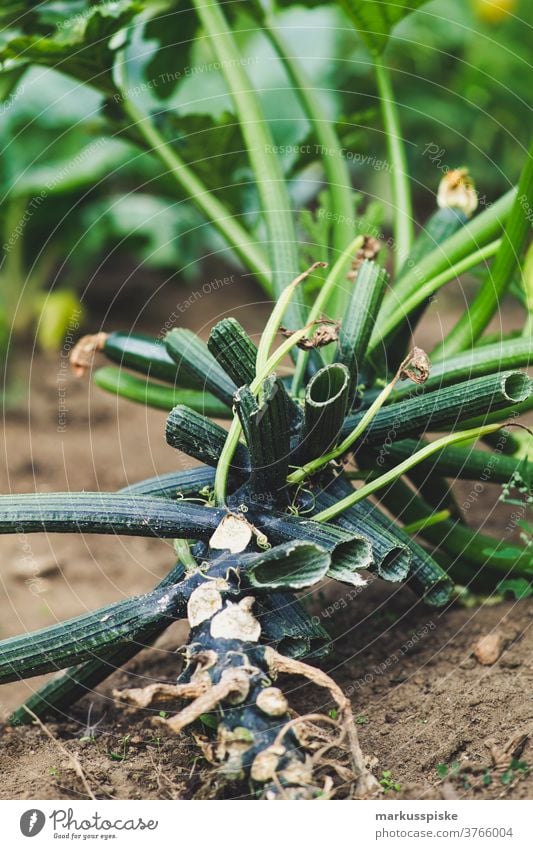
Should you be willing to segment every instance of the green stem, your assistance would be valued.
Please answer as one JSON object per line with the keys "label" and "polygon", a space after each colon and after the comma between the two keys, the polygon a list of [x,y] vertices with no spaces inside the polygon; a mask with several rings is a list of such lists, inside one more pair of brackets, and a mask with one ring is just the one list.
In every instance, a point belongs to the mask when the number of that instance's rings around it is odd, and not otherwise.
{"label": "green stem", "polygon": [[[328,183],[330,206],[335,224],[333,232],[333,247],[335,251],[344,251],[345,246],[352,239],[354,228],[354,202],[350,174],[333,121],[326,115],[318,94],[300,63],[289,53],[290,49],[277,28],[272,17],[267,14],[263,21],[263,27],[274,47],[282,63],[306,114],[310,122],[317,142],[320,148],[321,160]],[[329,313],[335,317],[341,317],[349,295],[342,287],[338,287],[331,295],[331,304],[328,304]]]}
{"label": "green stem", "polygon": [[270,350],[276,335],[278,332],[285,313],[300,283],[305,279],[318,267],[327,267],[327,263],[319,262],[315,262],[311,267],[301,274],[296,277],[281,293],[272,311],[261,336],[257,352],[256,363],[256,373],[263,373],[269,358]]}
{"label": "green stem", "polygon": [[512,189],[450,237],[425,256],[394,285],[393,289],[385,298],[369,347],[369,352],[381,344],[383,323],[398,310],[398,304],[403,302],[427,282],[467,256],[473,251],[479,249],[500,235],[505,220],[511,211],[516,193],[516,189]]}
{"label": "green stem", "polygon": [[345,498],[313,517],[315,521],[329,521],[333,519],[349,507],[368,497],[376,491],[388,485],[414,467],[420,462],[426,459],[446,446],[482,437],[486,434],[495,432],[501,428],[502,424],[496,424],[447,435],[426,446],[407,459],[376,479],[368,483]]}
{"label": "green stem", "polygon": [[124,111],[146,143],[148,149],[158,156],[180,186],[194,203],[206,216],[209,221],[221,234],[246,266],[253,271],[265,292],[270,295],[272,293],[271,272],[263,254],[227,207],[218,200],[194,173],[190,167],[176,152],[155,127],[149,116],[145,114],[122,91],[121,96],[121,104]]}
{"label": "green stem", "polygon": [[434,513],[430,516],[418,520],[404,526],[403,528],[404,532],[412,535],[424,530],[451,518],[451,512],[447,509]]}
{"label": "green stem", "polygon": [[[424,283],[406,299],[402,299],[400,308],[388,318],[380,328],[380,335],[379,344],[383,346],[383,340],[405,320],[407,316],[429,297],[449,282],[479,264],[494,256],[499,248],[502,240],[498,239],[489,243],[489,244],[454,264],[436,276]],[[377,347],[378,339],[374,338],[371,343],[369,352]]]}
{"label": "green stem", "polygon": [[[276,298],[294,277],[298,269],[297,242],[290,199],[281,166],[274,149],[273,139],[257,94],[252,85],[243,65],[239,60],[240,52],[224,14],[217,0],[192,0],[215,55],[219,62],[233,101],[252,167],[266,223],[272,268],[273,293]],[[291,320],[297,328],[303,322],[301,312],[293,303]]]}
{"label": "green stem", "polygon": [[[463,581],[477,580],[479,570],[509,574],[530,576],[533,572],[533,565],[530,554],[527,550],[511,543],[503,537],[497,538],[482,533],[477,529],[470,528],[458,519],[451,519],[434,524],[426,524],[420,532],[427,542],[455,559],[449,571],[450,575]],[[381,500],[393,514],[402,520],[412,522],[431,518],[433,511],[430,504],[407,487],[403,480],[398,479],[383,495]]]}
{"label": "green stem", "polygon": [[531,219],[533,207],[533,140],[519,179],[517,195],[509,215],[498,252],[491,271],[469,308],[435,352],[439,358],[469,348],[482,333],[490,321],[517,268],[531,228]]}
{"label": "green stem", "polygon": [[135,402],[148,406],[168,411],[172,410],[176,405],[184,405],[207,416],[226,419],[231,417],[230,408],[210,393],[197,390],[175,388],[163,385],[147,379],[139,378],[119,368],[109,366],[98,369],[93,375],[94,383],[102,389]]}
{"label": "green stem", "polygon": [[523,337],[532,341],[532,349],[533,347],[533,311],[529,311],[526,318],[522,332]]}
{"label": "green stem", "polygon": [[188,540],[181,538],[177,538],[173,540],[174,549],[179,561],[186,567],[187,571],[196,570],[198,564],[192,554]]}
{"label": "green stem", "polygon": [[526,318],[522,332],[522,336],[533,342],[533,241],[529,247],[524,260],[522,271],[522,279],[524,290],[524,296],[525,306],[527,313]]}
{"label": "green stem", "polygon": [[[305,335],[310,335],[312,331],[312,325],[323,313],[333,292],[337,289],[340,281],[346,278],[348,267],[355,254],[363,243],[364,237],[359,235],[346,246],[337,259],[321,288],[308,315],[307,321],[309,329]],[[291,391],[293,395],[297,396],[305,371],[309,354],[305,351],[300,351],[297,360],[293,378]]]}
{"label": "green stem", "polygon": [[376,78],[384,124],[387,138],[388,154],[390,158],[392,167],[392,194],[394,210],[395,269],[399,271],[409,254],[413,240],[413,214],[406,156],[401,131],[397,107],[392,87],[389,71],[382,63],[380,58],[375,57],[374,61]]}

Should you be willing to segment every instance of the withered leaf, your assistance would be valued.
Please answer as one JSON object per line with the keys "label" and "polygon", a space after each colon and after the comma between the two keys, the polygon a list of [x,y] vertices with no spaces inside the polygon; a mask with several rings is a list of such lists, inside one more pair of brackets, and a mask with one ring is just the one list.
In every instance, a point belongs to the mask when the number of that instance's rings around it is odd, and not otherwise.
{"label": "withered leaf", "polygon": [[407,378],[418,384],[424,384],[429,377],[431,365],[429,358],[425,351],[415,346],[400,368],[400,378]]}
{"label": "withered leaf", "polygon": [[[307,351],[325,346],[333,342],[338,341],[338,334],[340,325],[339,321],[322,320],[317,321],[319,326],[311,337],[301,339],[296,346],[302,350]],[[287,338],[291,336],[294,331],[289,330],[280,326],[280,333]]]}
{"label": "withered leaf", "polygon": [[374,260],[377,256],[382,246],[380,241],[374,237],[370,236],[364,236],[364,240],[362,245],[356,253],[352,261],[351,268],[347,275],[347,280],[354,281],[357,275],[359,268],[364,260]]}

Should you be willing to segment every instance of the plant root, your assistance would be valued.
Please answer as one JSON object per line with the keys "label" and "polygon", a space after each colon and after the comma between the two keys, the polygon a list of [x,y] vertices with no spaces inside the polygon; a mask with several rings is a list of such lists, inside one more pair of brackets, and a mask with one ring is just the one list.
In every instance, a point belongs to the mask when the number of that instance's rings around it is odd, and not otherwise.
{"label": "plant root", "polygon": [[[319,687],[327,689],[339,707],[339,719],[343,732],[343,736],[347,737],[353,770],[356,778],[356,793],[361,796],[372,794],[380,790],[379,783],[366,766],[359,742],[350,702],[337,684],[323,671],[297,660],[283,656],[268,646],[265,652],[268,666],[271,673],[276,676],[280,673],[284,673],[303,676]],[[330,748],[336,744],[331,743],[325,748]]]}
{"label": "plant root", "polygon": [[[216,736],[211,739],[195,736],[206,760],[215,767],[219,789],[224,782],[249,782],[262,799],[293,799],[332,798],[341,788],[350,785],[356,796],[370,796],[381,789],[367,767],[359,743],[349,700],[335,682],[323,671],[283,655],[271,647],[259,645],[259,624],[253,615],[254,596],[247,595],[236,604],[221,591],[220,604],[203,611],[205,618],[191,629],[190,641],[185,650],[186,666],[176,685],[158,682],[143,688],[117,692],[117,696],[135,706],[145,708],[157,701],[169,702],[189,699],[190,703],[169,718],[154,717],[153,722],[172,733],[179,733],[209,713],[217,723]],[[282,689],[273,683],[282,674],[297,675],[326,690],[337,705],[338,715],[335,719],[322,713],[294,716]]]}
{"label": "plant root", "polygon": [[123,690],[113,690],[113,696],[119,700],[128,702],[140,708],[144,708],[148,707],[155,701],[173,701],[185,698],[196,698],[206,692],[207,686],[199,682],[188,684],[175,684],[157,683],[141,688],[135,688]]}
{"label": "plant root", "polygon": [[242,701],[246,698],[249,690],[249,676],[241,669],[225,670],[218,684],[213,685],[201,695],[197,696],[192,703],[175,716],[167,720],[159,720],[174,732],[178,733],[193,722],[200,718],[202,714],[215,710],[223,700],[228,700],[232,697]]}

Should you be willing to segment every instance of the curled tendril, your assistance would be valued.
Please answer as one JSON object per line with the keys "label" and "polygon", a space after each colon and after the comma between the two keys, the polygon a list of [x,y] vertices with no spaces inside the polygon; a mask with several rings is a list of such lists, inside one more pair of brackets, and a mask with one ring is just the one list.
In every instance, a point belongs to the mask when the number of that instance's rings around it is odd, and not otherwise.
{"label": "curled tendril", "polygon": [[271,544],[268,540],[268,537],[263,532],[255,530],[256,542],[257,546],[263,550],[267,550],[271,548]]}

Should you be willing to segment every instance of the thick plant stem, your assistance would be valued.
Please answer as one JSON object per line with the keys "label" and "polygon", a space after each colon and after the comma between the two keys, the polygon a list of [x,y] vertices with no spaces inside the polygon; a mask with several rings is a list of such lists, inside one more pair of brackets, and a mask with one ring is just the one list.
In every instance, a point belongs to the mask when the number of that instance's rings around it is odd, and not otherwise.
{"label": "thick plant stem", "polygon": [[[311,124],[316,139],[320,148],[321,160],[327,180],[330,200],[330,207],[335,223],[332,240],[332,246],[335,252],[343,251],[353,237],[354,229],[354,205],[350,174],[346,161],[342,155],[342,148],[333,123],[325,113],[319,97],[301,64],[290,53],[290,49],[271,16],[264,17],[263,26],[277,53]],[[341,317],[349,297],[349,289],[340,285],[330,294],[327,310],[332,317]]]}
{"label": "thick plant stem", "polygon": [[[365,431],[364,440],[368,445],[383,445],[394,428],[395,439],[418,436],[427,431],[453,430],[459,422],[464,429],[486,424],[509,420],[526,411],[533,402],[533,384],[523,372],[509,371],[463,381],[433,392],[415,392],[408,398],[387,406],[380,410]],[[341,434],[345,438],[350,435],[358,426],[366,412],[359,411],[346,417]]]}
{"label": "thick plant stem", "polygon": [[141,135],[150,151],[157,155],[179,185],[187,194],[192,201],[226,240],[245,265],[254,273],[266,294],[272,294],[271,273],[269,266],[260,248],[252,240],[247,232],[237,221],[233,213],[219,201],[194,173],[190,167],[164,138],[147,115],[142,112],[126,95],[121,94],[121,105],[125,114],[133,123],[137,132]]}
{"label": "thick plant stem", "polygon": [[329,462],[344,455],[364,432],[368,426],[373,420],[392,392],[410,358],[407,358],[401,365],[393,379],[383,389],[362,417],[353,430],[343,439],[341,443],[335,446],[328,452],[311,460],[291,474],[288,478],[289,483],[300,483],[308,477],[316,472]]}
{"label": "thick plant stem", "polygon": [[[530,341],[521,337],[499,341],[492,344],[484,344],[432,365],[430,375],[424,386],[426,392],[441,389],[447,386],[477,377],[510,369],[529,367],[533,360],[533,349]],[[396,401],[410,395],[413,387],[408,381],[398,387],[392,400]]]}
{"label": "thick plant stem", "polygon": [[185,538],[208,539],[224,516],[224,511],[210,510],[206,511],[204,507],[185,501],[179,501],[124,492],[37,493],[0,496],[0,534],[45,532],[56,533],[95,533],[156,537],[162,539]]}
{"label": "thick plant stem", "polygon": [[510,283],[514,273],[518,267],[531,227],[531,220],[533,205],[533,140],[519,179],[517,195],[513,204],[494,263],[493,268],[467,311],[435,352],[436,357],[441,358],[469,348],[477,340],[489,323]]}
{"label": "thick plant stem", "polygon": [[[235,415],[231,425],[222,451],[219,458],[216,473],[214,489],[215,501],[217,505],[224,506],[226,499],[226,488],[232,459],[238,446],[242,428],[237,415]],[[266,362],[263,371],[257,372],[256,377],[250,385],[250,390],[256,395],[259,391],[263,382],[291,350],[307,333],[307,327],[303,327],[295,332],[279,346]]]}
{"label": "thick plant stem", "polygon": [[394,209],[394,238],[395,242],[394,259],[395,270],[399,270],[403,265],[409,254],[413,240],[413,215],[406,157],[397,108],[391,83],[389,71],[382,63],[381,59],[376,56],[374,60],[376,77],[382,113],[387,139],[388,152],[393,170],[392,175],[392,194]]}
{"label": "thick plant stem", "polygon": [[[217,0],[193,0],[194,6],[226,80],[240,124],[257,187],[267,228],[269,254],[271,258],[273,293],[276,298],[294,277],[298,267],[297,241],[290,200],[280,163],[275,153],[272,136],[258,97],[242,64],[237,60],[239,50],[232,34],[231,29]],[[291,323],[298,328],[302,322],[302,311],[294,302],[289,309]]]}
{"label": "thick plant stem", "polygon": [[[349,701],[332,679],[322,671],[280,654],[273,647],[260,644],[262,626],[257,614],[257,602],[253,592],[245,588],[245,571],[231,558],[224,556],[214,563],[190,596],[187,610],[191,632],[185,652],[186,666],[176,685],[153,684],[141,689],[114,691],[117,697],[140,709],[147,709],[155,702],[164,700],[167,713],[170,701],[187,700],[180,711],[158,722],[166,732],[179,734],[209,712],[217,718],[216,737],[203,748],[209,761],[215,764],[220,781],[249,781],[264,799],[277,798],[299,799],[316,797],[323,791],[316,773],[328,763],[313,755],[309,743],[324,722],[335,730],[334,743],[348,753],[358,795],[367,795],[378,789],[378,784],[366,768],[359,744]],[[317,713],[291,719],[288,698],[275,680],[282,674],[296,675],[327,691],[338,715],[336,721]]]}
{"label": "thick plant stem", "polygon": [[[111,674],[130,660],[144,648],[152,644],[159,635],[164,632],[173,620],[161,615],[160,621],[154,623],[152,627],[147,629],[132,629],[128,634],[128,639],[122,644],[113,644],[93,652],[93,657],[84,663],[70,668],[46,683],[29,697],[26,702],[11,715],[10,724],[17,725],[30,723],[30,717],[24,707],[29,707],[36,716],[42,717],[49,715],[60,716],[77,701],[90,692]],[[182,581],[185,573],[183,566],[179,561],[157,587],[171,588]],[[184,595],[181,613],[184,613],[188,596]]]}

